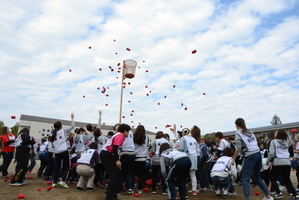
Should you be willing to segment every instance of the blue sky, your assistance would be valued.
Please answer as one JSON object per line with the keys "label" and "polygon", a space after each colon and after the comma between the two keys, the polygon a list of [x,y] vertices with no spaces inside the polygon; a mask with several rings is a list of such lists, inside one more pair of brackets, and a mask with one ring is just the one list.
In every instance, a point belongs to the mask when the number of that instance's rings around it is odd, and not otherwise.
{"label": "blue sky", "polygon": [[[103,110],[103,122],[108,125],[113,125],[118,122],[119,115],[120,77],[117,64],[127,59],[133,59],[137,61],[136,77],[130,80],[126,79],[123,101],[123,122],[136,127],[140,122],[148,130],[155,132],[161,130],[170,133],[164,125],[171,124],[191,128],[194,124],[200,127],[203,134],[218,131],[229,131],[235,129],[234,124],[235,118],[243,117],[249,127],[269,126],[273,115],[277,114],[284,123],[298,121],[299,73],[299,0],[248,0],[240,1],[184,0],[138,1],[129,0],[121,1],[97,0],[77,1],[32,1],[25,3],[17,1],[1,1],[0,6],[0,60],[2,80],[0,90],[0,120],[12,127],[22,114],[62,119],[69,119],[70,112],[75,112],[75,120],[85,122],[96,123],[99,109]],[[105,93],[101,93],[103,87],[109,87]],[[11,115],[17,116],[16,120],[10,119]],[[112,73],[108,66],[114,68]],[[190,53],[194,50],[198,51],[194,54]]]}

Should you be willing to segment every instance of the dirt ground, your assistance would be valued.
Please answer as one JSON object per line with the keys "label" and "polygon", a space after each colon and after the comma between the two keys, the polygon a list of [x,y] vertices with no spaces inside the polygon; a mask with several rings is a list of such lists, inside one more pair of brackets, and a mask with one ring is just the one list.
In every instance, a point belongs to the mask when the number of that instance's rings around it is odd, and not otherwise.
{"label": "dirt ground", "polygon": [[[25,175],[34,177],[31,179],[27,179],[27,184],[23,186],[18,187],[10,186],[9,182],[4,182],[2,178],[0,178],[0,200],[11,200],[18,199],[18,194],[24,194],[26,195],[25,199],[30,200],[51,199],[60,200],[85,200],[105,200],[105,189],[97,187],[95,189],[93,192],[81,191],[76,191],[74,186],[71,182],[69,185],[70,189],[66,189],[59,186],[47,192],[46,188],[48,187],[47,182],[37,177],[36,171],[40,165],[38,160],[33,172],[35,172],[33,175]],[[137,198],[140,200],[166,200],[167,196],[162,195],[161,187],[157,189],[157,194],[152,194],[149,192],[143,192],[139,197],[135,197],[132,195],[127,195],[123,194],[118,196],[120,200],[128,200]],[[198,199],[203,200],[220,199],[215,197],[215,193],[211,191],[204,191],[206,192],[201,192],[196,196],[189,195],[189,200],[196,200]],[[264,196],[260,189],[251,187],[251,200],[261,200]],[[235,186],[237,193],[236,195],[232,195],[230,199],[235,200],[243,200],[242,186]],[[9,175],[12,175],[15,167],[15,164],[12,163],[9,168]],[[292,170],[291,175],[294,186],[296,185],[295,172]],[[283,193],[284,197],[283,199],[289,199],[291,198],[285,190]],[[255,192],[260,192],[261,194],[259,196],[255,195]],[[0,164],[2,164],[2,158],[0,158]],[[37,187],[41,189],[41,191],[37,191]],[[149,186],[149,191],[151,191],[151,187]],[[189,188],[190,191],[190,185]],[[134,191],[137,192],[137,190]]]}

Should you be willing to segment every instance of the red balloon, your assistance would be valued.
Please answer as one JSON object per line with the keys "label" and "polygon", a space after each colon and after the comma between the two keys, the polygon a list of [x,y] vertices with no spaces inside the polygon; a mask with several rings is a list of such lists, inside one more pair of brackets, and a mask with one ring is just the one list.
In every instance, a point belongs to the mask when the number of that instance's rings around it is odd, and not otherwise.
{"label": "red balloon", "polygon": [[89,46],[89,49],[91,49],[91,46]]}
{"label": "red balloon", "polygon": [[52,184],[52,181],[48,181],[47,184],[50,185]]}
{"label": "red balloon", "polygon": [[82,97],[85,98],[85,95]]}
{"label": "red balloon", "polygon": [[108,106],[108,104],[105,104],[105,106]]}
{"label": "red balloon", "polygon": [[158,105],[160,105],[160,102],[158,102]]}
{"label": "red balloon", "polygon": [[25,195],[24,194],[20,194],[19,196],[18,194],[18,199],[24,199],[25,197]]}
{"label": "red balloon", "polygon": [[130,48],[126,48],[127,51],[130,51]]}
{"label": "red balloon", "polygon": [[54,187],[51,186],[49,186],[45,189],[47,189],[47,191],[49,191]]}
{"label": "red balloon", "polygon": [[255,192],[255,195],[259,195],[260,193],[259,192]]}
{"label": "red balloon", "polygon": [[181,107],[182,106],[185,104],[181,103]]}
{"label": "red balloon", "polygon": [[297,132],[297,129],[292,129],[291,133],[294,134]]}
{"label": "red balloon", "polygon": [[70,70],[69,68],[69,72],[72,72],[71,68]]}
{"label": "red balloon", "polygon": [[15,119],[17,117],[15,116],[11,116],[11,119]]}
{"label": "red balloon", "polygon": [[125,118],[125,116],[122,116],[122,118]]}
{"label": "red balloon", "polygon": [[135,197],[139,197],[141,195],[137,193],[134,194]]}
{"label": "red balloon", "polygon": [[109,97],[108,93],[107,95],[106,93],[106,97]]}
{"label": "red balloon", "polygon": [[194,50],[193,49],[192,54],[194,54],[198,51],[196,50]]}
{"label": "red balloon", "polygon": [[103,70],[101,69],[103,68],[99,68],[99,71]]}
{"label": "red balloon", "polygon": [[117,66],[120,66],[120,63],[118,63]]}
{"label": "red balloon", "polygon": [[2,180],[5,182],[6,182],[9,180],[7,179]]}
{"label": "red balloon", "polygon": [[130,111],[133,112],[134,112],[134,110]]}
{"label": "red balloon", "polygon": [[149,72],[147,69],[145,72]]}
{"label": "red balloon", "polygon": [[206,95],[206,93],[203,93],[203,95]]}
{"label": "red balloon", "polygon": [[133,93],[134,92],[130,92],[131,96]]}
{"label": "red balloon", "polygon": [[144,190],[143,188],[144,192],[148,192],[149,190],[149,188],[144,188]]}
{"label": "red balloon", "polygon": [[35,190],[40,191],[41,191],[41,188],[38,188]]}
{"label": "red balloon", "polygon": [[183,108],[186,110],[187,110],[187,107]]}

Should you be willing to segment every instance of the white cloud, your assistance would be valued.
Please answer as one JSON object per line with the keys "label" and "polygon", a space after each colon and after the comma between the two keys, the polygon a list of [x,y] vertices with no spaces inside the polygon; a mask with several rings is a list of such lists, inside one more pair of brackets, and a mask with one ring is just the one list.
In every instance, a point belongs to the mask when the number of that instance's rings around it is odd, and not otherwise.
{"label": "white cloud", "polygon": [[[75,120],[96,123],[98,108],[103,110],[103,122],[112,125],[118,121],[119,115],[120,76],[117,64],[128,58],[134,59],[138,62],[135,79],[125,80],[127,84],[124,90],[123,121],[136,127],[140,121],[147,129],[153,131],[161,130],[169,132],[164,126],[175,123],[189,128],[196,124],[206,133],[217,131],[228,131],[234,129],[234,120],[239,117],[243,117],[251,127],[268,125],[273,115],[278,114],[284,123],[297,121],[298,110],[297,106],[299,67],[298,28],[299,16],[288,11],[298,8],[298,4],[290,1],[239,1],[226,5],[212,1],[131,1],[116,2],[87,0],[83,2],[79,1],[40,1],[25,5],[21,2],[1,2],[0,9],[0,44],[1,76],[3,80],[0,90],[1,98],[0,120],[11,126],[16,122],[9,118],[13,115],[27,114],[68,120],[70,112],[75,111]],[[101,93],[102,87],[109,87],[105,94]],[[267,24],[272,17],[277,21]],[[114,68],[113,73],[107,66]],[[191,53],[195,48],[198,53]]]}

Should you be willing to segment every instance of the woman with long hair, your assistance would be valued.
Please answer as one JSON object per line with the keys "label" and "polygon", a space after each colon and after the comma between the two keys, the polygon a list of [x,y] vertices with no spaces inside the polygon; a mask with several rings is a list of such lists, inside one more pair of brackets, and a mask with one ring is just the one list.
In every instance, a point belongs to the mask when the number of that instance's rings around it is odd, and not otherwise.
{"label": "woman with long hair", "polygon": [[280,174],[282,175],[284,183],[285,183],[287,190],[294,196],[290,199],[292,200],[299,199],[299,197],[296,192],[290,179],[290,174],[291,166],[289,158],[294,156],[293,148],[291,143],[292,142],[288,141],[288,137],[287,133],[283,130],[279,130],[275,132],[275,136],[270,145],[268,157],[267,159],[267,163],[269,163],[269,161],[273,160],[273,163],[272,168],[270,172],[270,178],[269,176],[272,186],[273,190],[275,190],[274,198],[283,198],[282,194],[277,184],[276,180]]}
{"label": "woman with long hair", "polygon": [[0,172],[2,172],[2,178],[8,179],[8,172],[7,170],[13,158],[13,156],[15,149],[15,137],[12,133],[11,135],[11,129],[8,127],[6,126],[2,128],[1,138],[2,140],[2,149],[3,163],[0,167]]}
{"label": "woman with long hair", "polygon": [[66,129],[62,129],[62,122],[58,121],[54,123],[54,131],[50,138],[49,137],[49,141],[53,147],[56,165],[56,169],[54,172],[52,186],[55,187],[57,186],[57,182],[59,177],[59,173],[61,169],[61,165],[63,162],[63,168],[61,180],[58,184],[65,188],[69,188],[65,181],[67,178],[70,168],[70,157],[68,149],[67,140],[68,135],[70,132],[75,126],[74,117],[74,113],[71,113],[71,117],[72,121],[70,127]]}
{"label": "woman with long hair", "polygon": [[264,200],[273,200],[273,198],[271,197],[267,188],[260,176],[260,172],[262,164],[262,159],[259,147],[258,148],[257,140],[255,136],[251,130],[247,129],[244,119],[238,118],[235,122],[236,127],[237,131],[235,134],[236,150],[234,156],[232,160],[232,165],[234,165],[237,157],[241,152],[244,157],[242,172],[242,182],[243,192],[246,200],[250,200],[250,178],[252,177],[256,184],[261,188],[265,195]]}
{"label": "woman with long hair", "polygon": [[28,165],[30,157],[30,150],[35,143],[34,139],[29,135],[29,129],[27,128],[23,128],[19,133],[16,139],[16,150],[15,157],[17,164],[15,169],[15,173],[12,180],[11,179],[10,185],[15,186],[19,186],[23,185],[27,183],[26,181],[23,181],[23,179],[27,170]]}
{"label": "woman with long hair", "polygon": [[140,194],[142,193],[142,189],[145,182],[145,175],[144,170],[145,172],[146,161],[148,153],[148,147],[149,139],[147,135],[145,133],[145,129],[143,125],[138,125],[134,133],[134,137],[135,151],[136,152],[134,166],[133,164],[132,180],[134,181],[136,175],[139,179],[138,184],[138,194]]}

